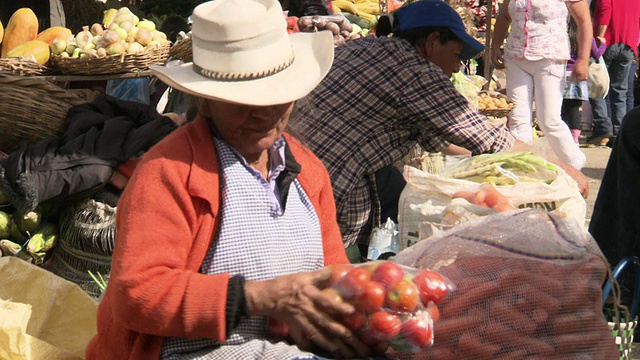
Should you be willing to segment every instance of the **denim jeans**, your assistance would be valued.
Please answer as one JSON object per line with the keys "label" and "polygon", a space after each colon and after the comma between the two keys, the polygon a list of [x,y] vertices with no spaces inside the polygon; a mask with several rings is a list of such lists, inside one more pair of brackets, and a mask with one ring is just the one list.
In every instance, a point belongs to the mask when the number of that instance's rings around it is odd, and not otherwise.
{"label": "denim jeans", "polygon": [[621,43],[609,45],[603,55],[607,67],[610,78],[610,82],[609,93],[605,99],[590,99],[593,115],[593,136],[609,134],[616,136],[623,117],[627,112],[627,95],[629,90],[629,74],[635,54],[629,46]]}

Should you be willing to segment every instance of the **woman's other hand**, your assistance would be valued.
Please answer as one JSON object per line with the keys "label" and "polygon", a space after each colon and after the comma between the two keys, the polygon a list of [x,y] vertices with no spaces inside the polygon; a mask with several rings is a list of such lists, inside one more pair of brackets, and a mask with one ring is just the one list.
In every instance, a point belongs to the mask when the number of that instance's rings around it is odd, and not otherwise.
{"label": "woman's other hand", "polygon": [[493,49],[492,47],[491,54],[491,61],[495,68],[498,69],[503,69],[505,68],[503,54],[502,50],[498,48],[499,49]]}
{"label": "woman's other hand", "polygon": [[502,49],[501,48],[507,36],[509,27],[511,20],[508,11],[509,0],[504,0],[500,5],[499,12],[496,18],[491,44],[491,61],[496,69],[503,69],[505,68]]}
{"label": "woman's other hand", "polygon": [[316,271],[288,275],[265,281],[247,281],[245,285],[245,292],[250,315],[269,316],[284,322],[288,326],[290,335],[298,346],[303,350],[312,351],[317,347],[343,358],[355,358],[371,356],[372,350],[364,344],[347,328],[327,313],[331,312],[336,318],[352,314],[355,310],[352,305],[338,301],[327,294],[321,291],[331,274],[331,269],[327,267]]}
{"label": "woman's other hand", "polygon": [[577,83],[582,81],[586,81],[588,77],[588,74],[589,60],[579,59],[575,62],[571,76],[573,82]]}

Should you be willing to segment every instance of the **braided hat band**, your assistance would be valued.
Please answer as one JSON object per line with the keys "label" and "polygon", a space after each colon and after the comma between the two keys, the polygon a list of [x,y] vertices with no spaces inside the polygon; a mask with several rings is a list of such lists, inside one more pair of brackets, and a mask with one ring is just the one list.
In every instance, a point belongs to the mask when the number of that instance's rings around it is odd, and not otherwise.
{"label": "braided hat band", "polygon": [[220,80],[252,80],[267,77],[273,75],[282,71],[289,67],[293,62],[295,57],[292,53],[292,56],[284,63],[273,68],[258,72],[250,73],[238,73],[224,72],[209,70],[203,68],[194,63],[193,66],[193,70],[198,74],[211,79]]}

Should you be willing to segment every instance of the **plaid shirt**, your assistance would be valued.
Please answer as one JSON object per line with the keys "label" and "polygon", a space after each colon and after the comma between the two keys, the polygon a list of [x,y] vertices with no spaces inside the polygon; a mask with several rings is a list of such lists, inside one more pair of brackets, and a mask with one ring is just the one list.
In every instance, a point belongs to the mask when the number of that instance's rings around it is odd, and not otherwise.
{"label": "plaid shirt", "polygon": [[372,227],[380,224],[380,207],[373,173],[400,160],[418,143],[427,151],[439,152],[450,143],[466,148],[475,154],[498,151],[511,146],[515,140],[504,126],[496,127],[487,122],[486,118],[472,109],[467,101],[455,88],[440,68],[421,57],[409,43],[401,39],[367,37],[336,48],[333,66],[325,79],[307,98],[298,102],[298,114],[291,123],[314,153],[323,161],[331,176],[340,226],[345,246],[368,242]]}

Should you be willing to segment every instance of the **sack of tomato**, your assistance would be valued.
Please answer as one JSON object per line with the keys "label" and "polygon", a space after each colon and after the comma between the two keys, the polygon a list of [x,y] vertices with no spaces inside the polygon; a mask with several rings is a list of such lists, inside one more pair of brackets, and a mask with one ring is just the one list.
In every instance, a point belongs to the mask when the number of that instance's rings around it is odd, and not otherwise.
{"label": "sack of tomato", "polygon": [[[353,314],[336,319],[354,332],[365,344],[372,345],[383,342],[388,342],[390,347],[397,352],[417,352],[432,345],[434,337],[433,332],[434,323],[439,320],[439,311],[437,306],[454,288],[453,284],[440,273],[429,270],[421,270],[400,265],[391,261],[376,261],[357,265],[332,265],[328,287],[322,291],[338,301],[351,303],[357,309]],[[277,337],[286,337],[288,333],[285,325],[274,319],[269,319],[268,324],[271,334]]]}

